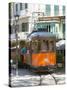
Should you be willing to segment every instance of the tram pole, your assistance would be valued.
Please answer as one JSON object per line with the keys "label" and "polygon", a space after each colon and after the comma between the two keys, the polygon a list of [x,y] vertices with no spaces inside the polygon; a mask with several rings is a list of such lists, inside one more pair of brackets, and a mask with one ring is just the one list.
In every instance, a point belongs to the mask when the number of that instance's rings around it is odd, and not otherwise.
{"label": "tram pole", "polygon": [[18,31],[19,27],[18,29],[18,24],[17,24],[19,19],[19,15],[15,15],[15,31],[16,43],[16,76],[18,76],[18,54],[19,56],[18,49]]}

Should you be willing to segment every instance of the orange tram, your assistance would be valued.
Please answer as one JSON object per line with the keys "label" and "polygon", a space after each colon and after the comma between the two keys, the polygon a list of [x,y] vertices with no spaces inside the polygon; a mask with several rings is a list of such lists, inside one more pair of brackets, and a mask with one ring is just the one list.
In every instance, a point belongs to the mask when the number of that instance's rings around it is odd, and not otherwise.
{"label": "orange tram", "polygon": [[26,43],[27,51],[27,53],[25,55],[25,62],[24,60],[25,65],[26,65],[32,69],[33,71],[38,72],[46,71],[50,70],[51,71],[55,70],[56,66],[56,39],[55,35],[49,32],[44,32],[42,31],[38,32],[40,31],[36,31],[32,32],[32,33],[28,35]]}

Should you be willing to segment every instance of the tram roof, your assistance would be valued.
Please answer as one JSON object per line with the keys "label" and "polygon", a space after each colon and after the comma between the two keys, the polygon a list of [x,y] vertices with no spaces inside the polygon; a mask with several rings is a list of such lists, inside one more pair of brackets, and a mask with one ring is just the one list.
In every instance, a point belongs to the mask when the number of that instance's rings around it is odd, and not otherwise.
{"label": "tram roof", "polygon": [[27,38],[29,39],[36,38],[52,38],[56,37],[56,35],[50,32],[39,31],[35,31],[31,33],[30,33]]}

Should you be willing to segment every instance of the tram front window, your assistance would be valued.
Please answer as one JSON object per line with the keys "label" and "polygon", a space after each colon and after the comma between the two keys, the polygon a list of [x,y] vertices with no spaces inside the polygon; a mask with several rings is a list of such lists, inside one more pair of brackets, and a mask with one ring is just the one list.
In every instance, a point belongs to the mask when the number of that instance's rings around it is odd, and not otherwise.
{"label": "tram front window", "polygon": [[47,52],[52,51],[50,52],[55,51],[55,46],[54,41],[44,40],[43,40],[41,44],[41,52]]}
{"label": "tram front window", "polygon": [[35,40],[37,41],[32,41],[31,47],[32,53],[36,53],[45,52],[54,51],[55,49],[54,41],[42,40]]}
{"label": "tram front window", "polygon": [[48,50],[48,41],[43,40],[41,44],[41,52],[47,52]]}

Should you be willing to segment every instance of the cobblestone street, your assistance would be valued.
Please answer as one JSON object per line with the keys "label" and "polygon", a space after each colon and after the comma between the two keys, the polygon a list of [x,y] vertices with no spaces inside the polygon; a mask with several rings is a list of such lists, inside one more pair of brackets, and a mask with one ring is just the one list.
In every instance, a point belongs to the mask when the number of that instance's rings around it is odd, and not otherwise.
{"label": "cobblestone street", "polygon": [[48,85],[55,85],[58,84],[56,85],[65,84],[65,77],[64,70],[62,69],[59,71],[61,72],[57,71],[54,73],[48,74],[50,73],[44,73],[40,75],[29,71],[30,70],[24,69],[19,69],[18,72],[19,73],[17,77],[15,71],[16,70],[12,70],[11,79],[11,86],[14,87],[21,87],[30,86],[34,86],[45,85],[43,86]]}

